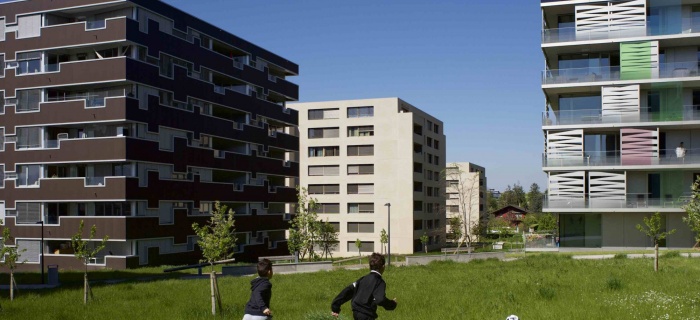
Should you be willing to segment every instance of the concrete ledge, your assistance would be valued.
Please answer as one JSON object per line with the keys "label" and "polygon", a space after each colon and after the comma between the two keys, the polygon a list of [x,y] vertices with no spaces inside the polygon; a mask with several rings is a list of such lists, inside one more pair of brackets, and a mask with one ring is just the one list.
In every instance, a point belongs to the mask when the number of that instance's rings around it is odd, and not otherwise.
{"label": "concrete ledge", "polygon": [[468,262],[474,260],[481,260],[495,258],[495,259],[504,260],[505,258],[505,253],[501,252],[489,252],[485,253],[461,254],[433,255],[411,256],[406,256],[406,265],[425,265],[433,261],[444,261],[448,260],[460,262]]}
{"label": "concrete ledge", "polygon": [[[328,271],[332,270],[332,262],[328,261],[329,262],[305,262],[296,264],[294,263],[289,263],[273,264],[273,269],[275,273],[290,273],[313,272],[321,271],[325,270]],[[257,270],[256,265],[244,265],[240,266],[226,266],[222,267],[222,275],[230,275],[235,276],[252,275],[257,274]]]}
{"label": "concrete ledge", "polygon": [[241,266],[223,266],[222,269],[222,275],[240,276],[247,275],[257,274],[257,269],[256,265],[243,265]]}

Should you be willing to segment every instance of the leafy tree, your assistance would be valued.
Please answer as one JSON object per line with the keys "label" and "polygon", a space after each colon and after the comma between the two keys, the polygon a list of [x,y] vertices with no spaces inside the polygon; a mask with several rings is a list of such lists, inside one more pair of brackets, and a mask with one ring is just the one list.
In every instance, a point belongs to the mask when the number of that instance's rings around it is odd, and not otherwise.
{"label": "leafy tree", "polygon": [[218,261],[229,259],[233,257],[237,239],[235,232],[235,227],[234,212],[217,201],[213,212],[208,224],[201,225],[193,223],[192,228],[198,238],[197,243],[202,252],[203,259],[199,261],[208,263],[211,267],[211,272],[210,276],[212,305],[212,314],[216,316],[216,306],[222,308],[220,293],[218,289],[218,282],[214,268],[214,263]]}
{"label": "leafy tree", "polygon": [[452,241],[456,243],[457,243],[461,240],[463,235],[462,220],[461,216],[457,215],[449,218],[450,229],[448,234]]}
{"label": "leafy tree", "polygon": [[420,240],[423,245],[425,253],[427,253],[428,252],[427,247],[428,242],[429,238],[427,234],[425,232],[420,238]]}
{"label": "leafy tree", "polygon": [[[447,201],[452,203],[456,203],[459,209],[457,215],[460,216],[460,220],[455,220],[461,227],[460,238],[457,239],[457,252],[463,243],[470,247],[472,242],[476,241],[478,235],[471,232],[474,226],[479,224],[481,218],[478,212],[479,205],[480,179],[480,172],[474,173],[463,171],[458,163],[451,163],[442,173],[442,177],[446,183],[446,191],[451,197]],[[476,217],[473,216],[476,209]]]}
{"label": "leafy tree", "polygon": [[320,223],[319,239],[318,239],[322,249],[323,250],[322,254],[326,259],[329,255],[332,260],[332,251],[337,247],[338,241],[338,233],[333,225],[327,221]]}
{"label": "leafy tree", "polygon": [[497,207],[501,208],[509,205],[523,207],[527,203],[525,193],[522,187],[517,182],[512,188],[509,184],[505,191],[501,193],[501,195],[498,202],[499,206]]}
{"label": "leafy tree", "polygon": [[636,225],[636,228],[641,232],[651,238],[654,244],[655,248],[654,271],[658,273],[658,254],[659,242],[664,239],[669,235],[675,234],[676,228],[669,231],[662,231],[663,227],[661,215],[658,211],[656,213],[649,217],[644,217],[643,221],[646,227],[646,228],[639,224]]}
{"label": "leafy tree", "polygon": [[512,204],[517,206],[522,207],[526,206],[527,203],[526,194],[522,186],[518,183],[516,183],[512,189],[514,197],[515,203]]}
{"label": "leafy tree", "polygon": [[554,231],[558,229],[557,225],[557,221],[553,214],[549,213],[544,213],[546,214],[540,214],[538,217],[538,228],[536,228],[540,231]]}
{"label": "leafy tree", "polygon": [[316,211],[318,207],[317,200],[313,198],[309,198],[306,188],[301,188],[297,187],[297,191],[298,201],[296,207],[296,213],[291,222],[291,227],[289,232],[290,236],[288,243],[288,247],[291,254],[299,254],[301,261],[308,255],[310,261],[315,258],[314,248],[317,241],[321,227]]}
{"label": "leafy tree", "polygon": [[[4,261],[0,262],[0,265],[7,267],[10,271],[10,282],[9,286],[10,290],[10,300],[12,301],[14,298],[14,286],[16,286],[16,282],[14,276],[14,271],[16,268],[17,263],[23,264],[26,260],[20,261],[21,255],[26,249],[19,250],[16,245],[14,246],[10,246],[7,244],[11,243],[12,238],[10,232],[10,228],[4,227],[2,233],[2,242],[0,242],[0,261],[4,257]],[[0,219],[0,224],[2,221]]]}
{"label": "leafy tree", "polygon": [[526,196],[527,204],[527,210],[533,213],[538,213],[542,212],[543,198],[543,194],[540,190],[538,183],[533,183],[530,187],[530,189]]}
{"label": "leafy tree", "polygon": [[497,210],[499,209],[499,205],[498,201],[494,196],[492,191],[487,191],[486,196],[487,208],[488,212],[492,212]]}
{"label": "leafy tree", "polygon": [[83,295],[84,299],[84,304],[87,304],[88,296],[88,291],[92,300],[94,297],[88,279],[88,271],[87,267],[91,259],[94,259],[100,251],[104,249],[109,238],[106,234],[101,242],[95,246],[92,241],[94,239],[97,229],[95,225],[91,227],[88,240],[83,239],[84,220],[81,220],[78,231],[76,234],[71,237],[71,244],[73,248],[75,257],[79,260],[82,261],[85,267],[84,276],[84,291]]}
{"label": "leafy tree", "polygon": [[387,247],[388,240],[389,240],[387,231],[384,229],[382,229],[380,233],[380,242],[382,245],[382,254],[386,254],[387,250],[386,245]]}
{"label": "leafy tree", "polygon": [[537,214],[533,213],[529,213],[531,214],[526,214],[522,222],[525,227],[529,229],[530,228],[535,229],[538,225],[538,218]]}
{"label": "leafy tree", "polygon": [[694,248],[700,246],[700,176],[694,183],[691,188],[692,194],[690,201],[684,208],[688,215],[687,217],[683,217],[683,221],[688,224],[690,228],[695,234],[695,243]]}
{"label": "leafy tree", "polygon": [[510,226],[509,222],[505,219],[504,219],[500,217],[499,218],[495,218],[490,220],[489,223],[488,228],[490,232],[494,232],[498,234],[498,238],[500,239],[502,235],[506,235],[510,234]]}

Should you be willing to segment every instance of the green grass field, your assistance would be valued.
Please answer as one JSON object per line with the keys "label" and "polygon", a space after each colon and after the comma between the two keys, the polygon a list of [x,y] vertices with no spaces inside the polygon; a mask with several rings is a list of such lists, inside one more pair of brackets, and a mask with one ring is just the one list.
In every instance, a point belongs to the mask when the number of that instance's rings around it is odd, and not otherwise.
{"label": "green grass field", "polygon": [[[512,313],[524,319],[700,319],[700,260],[674,257],[661,259],[661,272],[654,274],[651,259],[573,260],[563,255],[532,255],[513,262],[502,262],[494,260],[478,261],[464,264],[448,262],[434,263],[427,266],[393,267],[385,273],[389,298],[398,298],[398,309],[392,312],[380,311],[380,319],[504,319]],[[241,319],[248,296],[251,277],[222,277],[219,281],[225,308],[223,316],[211,317],[208,279],[185,280],[167,279],[146,282],[134,281],[112,285],[96,285],[92,288],[97,299],[85,307],[82,303],[82,291],[79,283],[63,285],[60,289],[44,291],[21,291],[15,301],[9,302],[7,292],[0,293],[1,319]],[[276,319],[326,319],[331,299],[344,287],[368,271],[342,271],[276,276],[272,279],[273,289],[272,310]],[[346,319],[350,319],[349,304],[342,309]],[[144,270],[146,274],[156,274],[152,268]]]}

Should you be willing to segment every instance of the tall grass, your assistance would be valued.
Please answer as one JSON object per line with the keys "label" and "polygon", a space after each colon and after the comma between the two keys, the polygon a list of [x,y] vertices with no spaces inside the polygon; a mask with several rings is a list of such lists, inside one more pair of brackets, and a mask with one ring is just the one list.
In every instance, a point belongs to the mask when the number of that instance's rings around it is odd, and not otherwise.
{"label": "tall grass", "polygon": [[[700,260],[668,257],[661,262],[661,272],[654,274],[651,259],[574,260],[561,255],[541,255],[508,262],[490,260],[467,263],[443,261],[424,266],[392,267],[384,273],[389,298],[397,297],[398,309],[389,313],[379,308],[380,319],[505,319],[510,313],[526,319],[697,319],[700,311]],[[168,279],[147,282],[133,281],[111,285],[94,285],[96,300],[82,306],[81,288],[71,286],[45,291],[21,291],[14,302],[7,301],[7,292],[2,292],[0,319],[240,319],[249,296],[249,282],[253,277],[221,277],[220,288],[225,306],[223,316],[211,317],[208,278],[190,280]],[[271,309],[276,319],[322,320],[330,314],[330,302],[341,289],[365,274],[366,270],[343,271],[274,276]],[[340,313],[347,319],[352,319],[349,302]]]}

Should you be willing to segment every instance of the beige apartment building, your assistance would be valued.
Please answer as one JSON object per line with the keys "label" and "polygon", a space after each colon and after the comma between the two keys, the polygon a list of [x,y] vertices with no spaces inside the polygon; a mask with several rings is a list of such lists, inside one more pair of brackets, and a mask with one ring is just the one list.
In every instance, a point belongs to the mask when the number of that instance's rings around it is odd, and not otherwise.
{"label": "beige apartment building", "polygon": [[468,227],[467,234],[471,236],[473,227],[479,224],[479,222],[488,220],[488,216],[486,198],[487,185],[486,180],[486,171],[484,167],[468,162],[456,162],[446,164],[445,177],[446,186],[445,209],[447,217],[446,229],[449,235],[450,230],[449,219],[456,216],[461,217]]}
{"label": "beige apartment building", "polygon": [[445,212],[441,209],[444,203],[444,186],[441,182],[441,173],[445,168],[445,153],[446,139],[441,121],[398,98],[373,99],[295,103],[288,106],[299,111],[300,151],[300,185],[308,189],[310,196],[317,199],[320,205],[318,211],[319,217],[332,223],[339,232],[339,243],[333,256],[348,256],[357,255],[356,239],[361,239],[361,253],[386,252],[380,240],[381,230],[390,230],[391,254],[409,254],[424,249],[419,238],[425,234],[429,236],[428,249],[439,249],[445,242]]}

